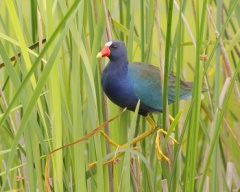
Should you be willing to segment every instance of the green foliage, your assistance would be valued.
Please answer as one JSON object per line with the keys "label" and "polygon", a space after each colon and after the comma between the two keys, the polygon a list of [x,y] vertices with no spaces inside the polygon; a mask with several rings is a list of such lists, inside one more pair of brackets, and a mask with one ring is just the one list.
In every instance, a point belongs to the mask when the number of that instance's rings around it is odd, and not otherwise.
{"label": "green foliage", "polygon": [[[165,140],[160,142],[165,154],[171,157],[171,165],[158,161],[155,150],[156,132],[131,147],[130,140],[150,128],[147,121],[135,113],[127,111],[105,127],[113,141],[120,144],[128,143],[123,150],[110,145],[101,134],[97,133],[86,140],[58,151],[51,156],[49,164],[50,189],[57,192],[66,191],[167,191],[203,191],[207,188],[211,191],[231,191],[227,184],[226,171],[228,162],[233,162],[238,175],[240,175],[240,138],[239,128],[240,118],[240,95],[239,91],[240,49],[239,43],[240,5],[238,0],[210,2],[206,1],[162,1],[153,0],[127,1],[123,0],[113,1],[97,0],[91,1],[75,0],[19,1],[8,0],[0,2],[0,144],[0,191],[20,190],[25,191],[46,191],[45,174],[46,156],[53,150],[82,138],[104,122],[123,111],[109,101],[105,102],[100,83],[102,66],[107,63],[108,59],[97,60],[96,55],[108,38],[121,39],[127,44],[129,60],[148,62],[161,68],[164,85],[167,85],[168,72],[176,72],[176,101],[171,107],[167,105],[167,86],[165,86],[163,114],[154,114],[154,118],[160,127],[166,130],[170,128]],[[179,80],[194,81],[193,95],[191,101],[179,101]],[[171,132],[179,143],[172,147],[167,141]],[[115,156],[119,153],[123,153],[112,163],[102,164]],[[202,86],[209,90],[204,94],[205,98],[201,100]],[[173,123],[168,120],[168,113],[177,118]],[[91,170],[89,166],[92,162],[97,162]],[[32,50],[28,47],[39,42]],[[233,182],[232,189],[238,186]]]}

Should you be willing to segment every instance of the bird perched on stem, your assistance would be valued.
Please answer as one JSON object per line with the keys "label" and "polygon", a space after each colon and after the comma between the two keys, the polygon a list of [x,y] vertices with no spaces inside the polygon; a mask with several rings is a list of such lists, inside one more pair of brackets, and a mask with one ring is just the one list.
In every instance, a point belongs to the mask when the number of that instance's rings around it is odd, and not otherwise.
{"label": "bird perched on stem", "polygon": [[[97,58],[106,57],[110,60],[107,65],[102,72],[101,83],[103,90],[107,96],[112,102],[121,107],[129,110],[134,111],[138,101],[140,99],[139,114],[146,117],[151,126],[150,130],[144,133],[143,133],[132,141],[131,144],[135,143],[139,141],[153,132],[156,126],[156,124],[152,118],[147,114],[154,112],[162,112],[163,106],[162,95],[162,85],[161,81],[159,68],[144,62],[129,62],[127,56],[127,49],[125,45],[122,41],[118,40],[114,40],[106,43],[104,48],[98,53]],[[168,78],[168,104],[174,103],[175,99],[176,76],[170,74]],[[192,96],[192,89],[193,83],[189,82],[180,81],[180,90],[179,99],[186,99]],[[163,158],[170,163],[169,158],[164,155],[159,146],[159,142],[156,138],[156,147],[157,155],[159,160]],[[160,129],[159,132],[166,134],[164,130]],[[172,137],[172,139],[176,142]],[[124,145],[120,147],[124,147]]]}

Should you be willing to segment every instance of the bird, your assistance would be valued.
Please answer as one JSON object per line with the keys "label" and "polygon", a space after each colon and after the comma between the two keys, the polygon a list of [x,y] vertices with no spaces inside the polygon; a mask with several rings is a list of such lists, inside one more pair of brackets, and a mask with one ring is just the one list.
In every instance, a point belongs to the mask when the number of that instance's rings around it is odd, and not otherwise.
{"label": "bird", "polygon": [[[111,101],[122,108],[126,108],[131,111],[135,111],[138,102],[140,99],[139,112],[138,110],[139,115],[146,117],[151,126],[150,130],[142,134],[133,140],[132,144],[142,139],[153,132],[156,126],[156,124],[152,118],[147,114],[152,113],[159,113],[163,111],[163,100],[162,85],[160,75],[160,69],[153,65],[143,62],[128,62],[127,49],[123,41],[117,40],[113,40],[106,43],[103,49],[97,54],[96,58],[109,57],[109,62],[102,72],[101,79],[101,85],[104,92]],[[168,104],[175,102],[176,90],[176,78],[173,74],[169,74],[168,79]],[[191,97],[192,93],[193,83],[180,80],[180,90],[179,99],[187,99]],[[156,149],[159,161],[163,158],[170,163],[169,158],[165,156],[159,147],[159,142],[156,141]],[[166,133],[163,129],[161,132]],[[176,140],[171,137],[176,143]]]}

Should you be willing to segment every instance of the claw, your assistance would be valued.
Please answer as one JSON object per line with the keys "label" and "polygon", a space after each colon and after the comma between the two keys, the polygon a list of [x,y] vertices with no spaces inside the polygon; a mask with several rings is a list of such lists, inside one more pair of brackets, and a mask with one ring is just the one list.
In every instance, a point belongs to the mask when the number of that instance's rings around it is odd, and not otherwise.
{"label": "claw", "polygon": [[98,162],[94,162],[89,165],[89,169],[92,169],[94,165],[95,166],[97,163]]}
{"label": "claw", "polygon": [[103,132],[105,131],[100,130],[100,132],[106,139],[109,143],[118,148],[120,146],[114,142],[106,133]]}
{"label": "claw", "polygon": [[[170,140],[171,138],[173,142],[173,145],[175,143],[179,144],[180,143],[171,136],[169,136]],[[161,129],[160,130],[159,128],[158,133],[160,132],[166,135],[167,135],[167,132],[165,130]]]}
{"label": "claw", "polygon": [[[163,153],[160,147],[160,138],[159,133],[163,133],[163,134],[167,135],[167,132],[162,129],[159,129],[157,132],[157,136],[155,142],[156,145],[155,146],[156,151],[158,160],[161,161],[164,159],[165,160],[169,163],[167,164],[171,164],[171,162],[169,158]],[[115,155],[107,161],[102,164],[105,165],[112,162],[117,162],[120,160],[116,157],[118,157],[124,152],[118,152],[118,149],[122,149],[126,147],[126,144],[120,146],[113,141],[109,136],[102,131],[99,132],[105,137],[108,142],[116,147],[117,147],[117,149]],[[131,141],[131,145],[132,145],[143,139],[149,135],[153,133],[157,126],[153,119],[149,116],[146,117],[146,118],[150,125],[151,126],[149,130],[143,133]],[[173,141],[172,144],[173,146],[175,143],[179,144],[177,140],[176,140],[171,136],[168,137]],[[94,162],[89,165],[89,167],[90,169],[98,163],[96,162]],[[174,121],[174,118],[170,116],[169,117],[171,121]],[[136,147],[131,148],[135,150],[138,148]]]}
{"label": "claw", "polygon": [[[156,145],[155,146],[156,151],[158,160],[161,161],[162,161],[162,158],[166,160],[168,163],[169,164],[171,165],[171,162],[169,158],[165,155],[164,154],[161,149],[160,146],[160,138],[159,133],[163,133],[163,134],[167,135],[167,132],[162,129],[159,129],[157,132],[157,134],[155,142]],[[173,142],[173,145],[175,143],[179,144],[173,137],[169,136],[170,140],[171,138]]]}
{"label": "claw", "polygon": [[160,147],[158,147],[160,146],[156,144],[155,148],[156,148],[157,157],[159,161],[162,161],[163,159],[167,161],[169,165],[170,164],[171,166],[171,162],[169,158],[165,155],[163,153]]}

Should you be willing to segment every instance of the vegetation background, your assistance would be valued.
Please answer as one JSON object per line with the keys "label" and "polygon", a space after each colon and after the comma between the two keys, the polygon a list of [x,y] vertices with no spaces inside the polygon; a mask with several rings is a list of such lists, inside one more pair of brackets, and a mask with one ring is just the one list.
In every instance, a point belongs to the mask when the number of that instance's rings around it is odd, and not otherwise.
{"label": "vegetation background", "polygon": [[[129,1],[125,0],[70,0],[66,1],[58,0],[0,0],[0,140],[0,190],[5,191],[45,191],[49,189],[56,192],[67,191],[213,191],[229,191],[239,188],[240,160],[240,96],[239,92],[240,44],[240,0],[191,0],[176,1],[150,0]],[[176,118],[169,130],[181,144],[172,146],[168,145],[169,150],[168,155],[172,156],[172,165],[158,161],[155,152],[155,133],[136,144],[137,150],[129,146],[122,150],[123,154],[114,162],[102,167],[102,163],[115,155],[117,149],[107,143],[99,132],[86,140],[53,153],[48,164],[46,160],[49,153],[55,149],[78,140],[92,131],[102,123],[119,114],[123,111],[103,97],[100,82],[101,71],[108,59],[97,60],[96,56],[100,49],[109,39],[121,39],[127,44],[129,61],[144,61],[162,68],[165,86],[167,82],[167,74],[172,71],[177,75],[176,91],[179,92],[179,79],[194,81],[193,97],[191,101],[180,102],[177,96],[176,101],[167,111],[166,91],[164,95],[164,114],[154,114],[154,118],[160,127],[167,129],[169,122],[166,117],[168,113]],[[137,135],[149,129],[146,120],[135,113],[126,111],[106,126],[105,130],[115,142],[122,144],[130,140],[133,134]],[[201,100],[202,84],[206,88],[205,99]],[[97,163],[90,172],[89,164],[96,161]],[[36,47],[27,48],[37,42],[39,42]],[[45,173],[46,165],[49,165],[49,171]],[[44,183],[48,175],[50,183]]]}

